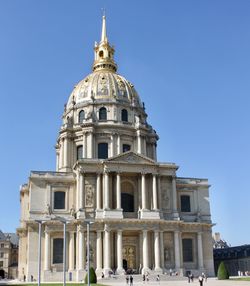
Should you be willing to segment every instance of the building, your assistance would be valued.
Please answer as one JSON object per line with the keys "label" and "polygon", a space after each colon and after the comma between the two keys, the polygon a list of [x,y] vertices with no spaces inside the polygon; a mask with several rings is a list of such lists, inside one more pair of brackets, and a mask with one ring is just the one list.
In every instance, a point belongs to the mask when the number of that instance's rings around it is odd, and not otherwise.
{"label": "building", "polygon": [[86,263],[86,219],[92,219],[90,235],[91,264],[99,276],[103,273],[107,276],[111,269],[122,275],[126,269],[132,269],[137,273],[160,273],[167,272],[171,269],[181,275],[191,271],[195,274],[206,271],[207,275],[214,275],[212,235],[211,230],[212,225],[209,201],[209,185],[207,179],[187,178],[176,177],[178,166],[173,163],[157,163],[157,144],[158,136],[153,128],[148,123],[144,106],[133,84],[117,73],[117,65],[114,60],[114,48],[109,43],[106,31],[106,19],[103,15],[101,41],[94,46],[94,61],[91,73],[75,86],[64,109],[63,120],[56,144],[56,157],[57,167],[55,172],[43,171],[31,171],[28,184],[22,186],[20,191],[21,201],[21,226],[17,229],[20,239],[19,266],[20,280],[25,275],[29,281],[32,275],[37,280],[38,242],[38,227],[37,220],[43,220],[42,247],[42,280],[47,281],[57,281],[62,279],[63,245],[63,227],[57,217],[62,217],[69,221],[67,225],[67,262],[66,269],[74,281],[81,281],[85,275]]}
{"label": "building", "polygon": [[0,229],[0,279],[8,278],[9,279],[13,279],[18,277],[17,271],[18,269],[18,238],[16,234],[14,233],[3,233]]}
{"label": "building", "polygon": [[214,258],[215,272],[216,274],[220,263],[223,261],[229,272],[230,277],[231,276],[244,275],[250,275],[250,245],[241,245],[241,246],[218,248],[214,249]]}

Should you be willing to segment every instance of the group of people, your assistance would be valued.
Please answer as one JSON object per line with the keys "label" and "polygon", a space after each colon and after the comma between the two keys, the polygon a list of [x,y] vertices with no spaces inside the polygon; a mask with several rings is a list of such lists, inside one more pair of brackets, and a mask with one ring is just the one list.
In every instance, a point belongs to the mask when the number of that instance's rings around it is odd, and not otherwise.
{"label": "group of people", "polygon": [[128,285],[132,286],[133,284],[133,276],[131,275],[126,275],[126,281],[127,285]]}
{"label": "group of people", "polygon": [[[204,281],[207,282],[207,278],[205,274],[206,273],[201,273],[203,274],[199,275],[198,279],[200,286],[203,286],[203,283]],[[194,280],[194,275],[191,273],[189,273],[188,276],[188,283],[193,282]]]}

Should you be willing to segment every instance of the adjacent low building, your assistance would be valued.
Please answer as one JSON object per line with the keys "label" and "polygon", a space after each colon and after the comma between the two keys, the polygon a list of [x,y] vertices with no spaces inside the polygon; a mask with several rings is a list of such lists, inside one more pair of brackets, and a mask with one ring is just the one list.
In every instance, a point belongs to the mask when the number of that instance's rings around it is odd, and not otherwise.
{"label": "adjacent low building", "polygon": [[[210,276],[214,275],[212,235],[211,231],[212,225],[209,200],[209,184],[207,179],[177,177],[178,166],[173,163],[162,163],[157,161],[157,141],[159,137],[148,121],[144,106],[132,83],[117,73],[117,65],[114,60],[114,47],[109,44],[106,31],[106,20],[103,16],[101,42],[95,44],[94,51],[95,55],[92,72],[75,86],[64,109],[63,120],[56,146],[57,171],[32,171],[27,184],[23,185],[20,191],[21,203],[21,222],[18,232],[20,239],[19,264],[19,278],[37,279],[38,259],[38,221],[42,221],[41,252],[41,273],[43,281],[58,281],[62,279],[63,261],[63,226],[59,219],[67,220],[66,239],[67,258],[66,265],[67,277],[71,277],[75,281],[82,281],[86,272],[86,218],[94,223],[90,226],[90,262],[99,276],[103,273],[106,277],[111,270],[122,276],[127,269],[139,273],[153,273],[158,274],[173,271],[183,275],[190,271],[197,275],[203,271]],[[159,95],[154,95],[157,101]]]}
{"label": "adjacent low building", "polygon": [[8,278],[9,279],[14,279],[18,277],[18,238],[16,234],[14,233],[3,233],[0,229],[0,279]]}

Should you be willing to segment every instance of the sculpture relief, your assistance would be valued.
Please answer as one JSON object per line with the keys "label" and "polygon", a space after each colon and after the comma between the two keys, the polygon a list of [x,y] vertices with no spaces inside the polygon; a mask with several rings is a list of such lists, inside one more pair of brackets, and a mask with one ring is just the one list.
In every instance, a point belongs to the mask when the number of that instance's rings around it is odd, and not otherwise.
{"label": "sculpture relief", "polygon": [[93,207],[94,205],[94,197],[93,186],[89,185],[85,185],[85,206],[88,207]]}

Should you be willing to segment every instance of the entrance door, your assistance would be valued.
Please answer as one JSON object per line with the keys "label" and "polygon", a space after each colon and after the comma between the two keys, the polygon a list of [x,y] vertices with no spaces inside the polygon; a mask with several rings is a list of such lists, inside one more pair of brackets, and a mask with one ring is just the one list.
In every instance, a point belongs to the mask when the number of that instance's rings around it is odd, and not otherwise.
{"label": "entrance door", "polygon": [[127,260],[125,259],[123,259],[123,268],[126,272],[128,268]]}
{"label": "entrance door", "polygon": [[3,280],[5,277],[5,271],[2,269],[0,269],[0,276]]}
{"label": "entrance door", "polygon": [[127,269],[136,269],[136,247],[133,245],[124,245],[123,250],[123,261],[125,260],[127,263]]}

